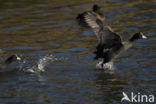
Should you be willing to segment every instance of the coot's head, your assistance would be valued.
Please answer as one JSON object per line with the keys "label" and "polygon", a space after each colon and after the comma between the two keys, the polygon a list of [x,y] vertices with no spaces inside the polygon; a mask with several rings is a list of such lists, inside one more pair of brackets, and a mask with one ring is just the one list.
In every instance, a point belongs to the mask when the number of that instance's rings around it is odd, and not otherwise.
{"label": "coot's head", "polygon": [[147,37],[141,32],[139,32],[135,34],[130,38],[130,41],[134,41],[140,39],[147,39]]}
{"label": "coot's head", "polygon": [[94,4],[93,7],[93,11],[95,12],[101,9],[100,8],[98,5]]}
{"label": "coot's head", "polygon": [[19,56],[15,55],[11,55],[11,56],[7,58],[5,62],[8,64],[12,63],[12,62],[17,60],[21,60],[21,58]]}

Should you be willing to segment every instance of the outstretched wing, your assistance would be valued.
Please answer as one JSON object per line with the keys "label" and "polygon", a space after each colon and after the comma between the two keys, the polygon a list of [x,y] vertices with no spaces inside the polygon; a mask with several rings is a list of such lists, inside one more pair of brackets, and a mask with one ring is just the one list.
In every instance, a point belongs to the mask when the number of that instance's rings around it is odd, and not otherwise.
{"label": "outstretched wing", "polygon": [[97,18],[96,17],[95,15],[91,13],[87,13],[85,16],[85,19],[88,24],[93,30],[95,33],[99,41],[99,43],[97,47],[96,46],[97,51],[95,52],[96,56],[95,59],[102,58],[104,58],[106,62],[110,61],[113,56],[114,58],[115,53],[117,53],[123,45],[122,44],[120,36],[118,34],[114,33],[112,29],[111,28],[111,27],[105,25],[104,22]]}
{"label": "outstretched wing", "polygon": [[88,12],[84,15],[86,23],[92,28],[94,32],[98,39],[99,41],[100,39],[99,33],[101,29],[105,30],[109,30],[113,32],[112,28],[104,23],[105,21],[98,18],[96,13],[92,12]]}
{"label": "outstretched wing", "polygon": [[99,41],[99,38],[100,40],[99,34],[98,34],[101,27],[99,26],[103,24],[100,20],[96,18],[96,13],[95,15],[92,11],[92,13],[88,12],[89,13],[86,13],[84,17],[85,17],[85,20],[86,22],[93,30]]}

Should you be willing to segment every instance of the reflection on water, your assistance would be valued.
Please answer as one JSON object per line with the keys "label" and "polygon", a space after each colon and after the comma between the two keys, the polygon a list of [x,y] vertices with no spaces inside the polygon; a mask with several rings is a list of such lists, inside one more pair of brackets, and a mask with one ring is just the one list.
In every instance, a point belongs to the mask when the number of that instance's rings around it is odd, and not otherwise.
{"label": "reflection on water", "polygon": [[[155,71],[156,66],[155,64],[156,58],[155,53],[156,49],[155,44],[156,38],[155,33],[155,4],[154,0],[99,0],[94,0],[90,1],[88,0],[82,1],[72,0],[45,0],[47,1],[39,0],[22,0],[6,1],[2,0],[0,4],[0,48],[4,50],[5,54],[0,54],[1,58],[5,58],[13,54],[21,55],[26,61],[25,65],[23,62],[22,69],[44,69],[45,73],[39,73],[35,74],[19,71],[20,65],[15,64],[10,67],[13,70],[0,72],[0,103],[5,104],[12,103],[16,103],[57,104],[113,104],[121,103],[122,91],[127,92],[141,92],[147,94],[155,94],[156,90],[155,79],[156,72]],[[148,40],[140,40],[130,50],[119,56],[114,63],[115,69],[113,73],[110,73],[96,69],[96,64],[93,60],[95,48],[97,42],[96,37],[90,29],[79,26],[78,23],[74,20],[77,14],[90,9],[94,3],[99,4],[102,8],[107,21],[116,33],[122,34],[123,40],[128,39],[133,33],[141,31],[148,36]],[[51,54],[58,58],[65,58],[65,60],[54,61]]]}

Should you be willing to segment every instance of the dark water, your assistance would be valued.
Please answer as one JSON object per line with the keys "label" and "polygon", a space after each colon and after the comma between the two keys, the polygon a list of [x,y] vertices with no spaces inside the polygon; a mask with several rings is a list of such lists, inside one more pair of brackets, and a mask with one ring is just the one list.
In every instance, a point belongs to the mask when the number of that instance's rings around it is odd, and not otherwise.
{"label": "dark water", "polygon": [[[6,52],[0,56],[5,59],[9,55],[15,54],[20,55],[26,60],[25,67],[23,65],[22,68],[38,68],[37,63],[45,57],[51,57],[53,54],[58,60],[51,60],[41,64],[45,65],[45,72],[41,73],[26,73],[19,70],[21,65],[14,64],[8,68],[9,71],[0,72],[0,104],[120,104],[123,91],[127,93],[132,92],[136,93],[151,94],[156,95],[156,30],[155,32],[156,24],[156,3],[152,0],[91,0],[80,1],[76,0],[4,0],[0,0],[0,49],[2,49]],[[93,61],[94,54],[91,52],[95,51],[95,47],[97,43],[94,33],[89,29],[85,29],[78,25],[74,19],[78,13],[91,9],[91,8],[94,3],[98,4],[101,6],[108,21],[116,33],[123,34],[123,39],[126,39],[134,33],[140,31],[142,31],[149,38],[146,40],[140,40],[128,51],[118,57],[115,61],[115,73],[107,73],[101,70],[97,70]]]}

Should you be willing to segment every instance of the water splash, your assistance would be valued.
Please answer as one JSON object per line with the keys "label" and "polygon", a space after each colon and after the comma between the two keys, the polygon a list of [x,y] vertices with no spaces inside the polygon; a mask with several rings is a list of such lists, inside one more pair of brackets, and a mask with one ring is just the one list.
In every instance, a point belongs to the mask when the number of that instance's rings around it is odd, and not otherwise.
{"label": "water splash", "polygon": [[101,61],[96,64],[96,68],[99,69],[110,70],[114,70],[114,66],[112,61],[107,63],[103,64],[103,61]]}
{"label": "water splash", "polygon": [[23,60],[23,62],[22,62],[20,67],[20,71],[31,73],[37,73],[44,72],[45,71],[45,67],[50,63],[56,61],[64,61],[68,59],[63,57],[58,58],[53,55],[48,55],[44,56],[37,60],[38,61],[34,63],[36,64],[31,64],[35,62],[31,62],[31,63],[27,61],[29,60]]}

